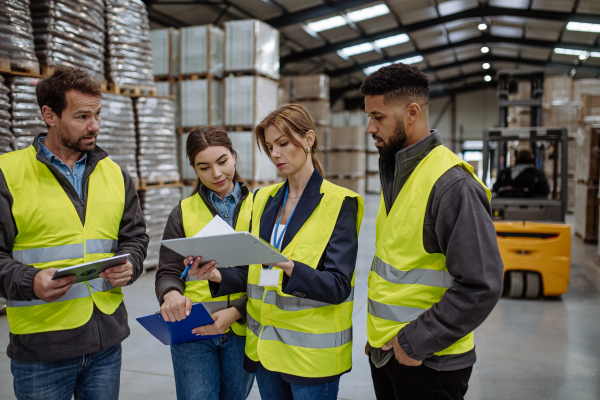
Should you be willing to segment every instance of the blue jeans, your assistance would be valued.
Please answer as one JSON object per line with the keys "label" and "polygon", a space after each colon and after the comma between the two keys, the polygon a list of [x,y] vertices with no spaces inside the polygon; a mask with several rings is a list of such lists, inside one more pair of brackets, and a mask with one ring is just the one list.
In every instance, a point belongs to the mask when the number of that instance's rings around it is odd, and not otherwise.
{"label": "blue jeans", "polygon": [[177,400],[245,400],[249,394],[254,380],[254,375],[243,370],[245,338],[232,335],[191,342],[183,343],[171,346],[171,350],[175,379],[177,396]]}
{"label": "blue jeans", "polygon": [[313,385],[298,385],[285,382],[282,378],[280,373],[267,370],[264,367],[260,366],[256,373],[256,377],[260,394],[262,399],[275,400],[336,400],[339,388],[340,378],[328,383]]}
{"label": "blue jeans", "polygon": [[14,387],[15,395],[18,400],[45,400],[49,399],[58,400],[84,399],[89,400],[117,400],[119,395],[121,364],[121,346],[120,344],[101,351],[83,356],[56,361],[44,362],[23,362],[11,360],[11,369],[14,379]]}

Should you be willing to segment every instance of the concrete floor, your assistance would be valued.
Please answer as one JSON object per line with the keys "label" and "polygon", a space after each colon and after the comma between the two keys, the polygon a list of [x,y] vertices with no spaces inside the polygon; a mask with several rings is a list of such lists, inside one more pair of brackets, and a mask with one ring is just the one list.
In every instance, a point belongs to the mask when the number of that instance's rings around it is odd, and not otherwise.
{"label": "concrete floor", "polygon": [[[558,299],[542,299],[533,301],[502,299],[488,319],[475,333],[478,356],[466,398],[470,400],[517,399],[600,399],[600,263],[596,253],[596,246],[586,245],[574,237],[572,244],[572,262],[570,292]],[[135,321],[135,317],[156,311],[158,307],[154,294],[154,272],[140,278],[133,286],[125,288],[125,299],[130,316],[131,336],[123,343],[123,366],[121,380],[121,398],[129,400],[175,399],[175,388],[169,348],[159,343]],[[352,371],[342,377],[339,399],[369,400],[374,398],[368,363],[363,351],[366,340],[366,322],[367,276],[374,251],[374,227],[379,198],[371,195],[365,198],[366,211],[361,234],[356,276],[354,323],[354,365]],[[5,353],[9,330],[6,317],[1,317],[0,325],[0,399],[14,399],[9,360]],[[248,399],[260,399],[256,384]]]}

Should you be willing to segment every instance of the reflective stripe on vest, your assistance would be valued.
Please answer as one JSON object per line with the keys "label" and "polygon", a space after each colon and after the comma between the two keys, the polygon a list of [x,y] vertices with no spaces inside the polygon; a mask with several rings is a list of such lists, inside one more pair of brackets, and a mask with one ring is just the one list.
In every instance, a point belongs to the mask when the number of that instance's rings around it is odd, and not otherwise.
{"label": "reflective stripe on vest", "polygon": [[[337,375],[350,369],[352,365],[352,316],[354,293],[354,275],[351,280],[352,291],[346,300],[340,304],[331,304],[306,298],[294,297],[284,294],[281,289],[282,272],[278,287],[258,287],[261,265],[251,265],[249,269],[247,290],[248,296],[248,333],[246,341],[246,354],[251,360],[258,361],[268,370],[304,377],[313,378]],[[356,198],[358,203],[357,228],[358,234],[364,209],[362,198],[349,190],[336,186],[324,180],[321,186],[322,197],[319,204],[282,252],[287,257],[316,269],[335,227],[340,210],[346,197]],[[274,197],[283,184],[263,188],[255,195],[253,211],[252,234],[258,236],[260,232],[261,218],[267,201]]]}
{"label": "reflective stripe on vest", "polygon": [[[485,188],[489,199],[490,193],[472,171],[472,167],[443,146],[439,146],[434,149],[420,162],[404,185],[388,214],[382,194],[376,225],[376,252],[369,276],[368,313],[367,331],[369,343],[376,348],[382,347],[406,325],[417,318],[441,300],[446,290],[453,285],[454,279],[447,269],[444,255],[440,253],[429,254],[424,249],[422,228],[424,224],[426,209],[433,186],[444,173],[455,166],[459,166],[468,171]],[[467,352],[474,347],[472,332],[445,349],[434,355],[460,354]]]}
{"label": "reflective stripe on vest", "polygon": [[[186,277],[186,288],[183,294],[187,297],[194,303],[202,303],[207,310],[211,315],[217,312],[230,307],[231,302],[245,296],[243,292],[230,295],[213,298],[206,280],[197,280],[189,274]],[[181,208],[182,220],[185,236],[189,237],[193,236],[203,228],[213,219],[213,215],[199,193],[181,201]],[[239,207],[240,207],[235,227],[236,231],[248,231],[251,217],[253,196],[251,192],[247,197]],[[237,336],[246,336],[246,325],[239,324],[237,321],[232,324],[231,329]]]}
{"label": "reflective stripe on vest", "polygon": [[[122,169],[107,157],[99,161],[90,175],[87,184],[87,200],[84,224],[70,199],[48,166],[37,160],[37,154],[33,145],[26,149],[9,153],[0,157],[0,169],[4,176],[8,190],[13,198],[12,211],[17,231],[11,254],[14,260],[26,265],[31,265],[39,269],[68,267],[113,256],[117,250],[119,230],[125,204],[125,184]],[[122,302],[123,296],[120,288],[115,288],[102,278],[85,283],[76,284],[62,297],[50,303],[41,300],[25,301],[9,301],[7,305],[7,315],[11,333],[21,335],[78,328],[88,322],[95,306],[105,314],[112,315]]]}

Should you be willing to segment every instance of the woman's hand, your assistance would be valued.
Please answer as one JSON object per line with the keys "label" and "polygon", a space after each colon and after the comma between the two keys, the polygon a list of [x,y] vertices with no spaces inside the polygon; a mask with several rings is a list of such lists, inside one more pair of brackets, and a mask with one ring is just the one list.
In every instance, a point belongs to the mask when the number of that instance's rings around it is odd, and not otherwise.
{"label": "woman's hand", "polygon": [[197,335],[213,335],[224,334],[230,327],[233,323],[241,317],[241,315],[238,310],[234,307],[229,308],[224,310],[219,311],[212,315],[215,322],[212,324],[200,327],[194,328],[191,332]]}
{"label": "woman's hand", "polygon": [[192,260],[194,260],[192,266],[188,272],[188,274],[198,280],[209,280],[217,283],[221,283],[221,276],[220,272],[216,269],[218,265],[214,260],[210,261],[201,267],[200,268],[200,263],[203,257],[196,257],[188,256],[184,261],[184,265],[187,267]]}
{"label": "woman's hand", "polygon": [[163,297],[164,301],[160,309],[161,315],[165,321],[170,322],[180,321],[186,318],[191,313],[192,303],[189,298],[184,296],[176,290],[173,290],[166,293]]}
{"label": "woman's hand", "polygon": [[294,263],[292,259],[289,260],[285,262],[270,264],[264,264],[275,267],[282,269],[290,278],[294,268]]}

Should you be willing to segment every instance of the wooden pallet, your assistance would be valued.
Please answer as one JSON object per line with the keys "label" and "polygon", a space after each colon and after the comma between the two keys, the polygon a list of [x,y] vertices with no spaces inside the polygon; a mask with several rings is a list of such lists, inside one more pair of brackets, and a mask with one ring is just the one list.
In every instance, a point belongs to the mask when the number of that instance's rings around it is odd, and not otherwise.
{"label": "wooden pallet", "polygon": [[179,75],[178,80],[178,81],[195,80],[202,80],[200,79],[213,80],[222,81],[222,78],[216,77],[213,75],[209,73],[198,73],[194,74],[183,74]]}
{"label": "wooden pallet", "polygon": [[39,70],[33,70],[22,68],[12,66],[10,60],[6,59],[0,59],[0,73],[4,73],[14,75],[23,76],[27,76],[39,78],[41,75]]}
{"label": "wooden pallet", "polygon": [[262,77],[270,80],[275,82],[279,82],[279,79],[276,79],[270,76],[254,71],[228,71],[230,72],[225,72],[225,76],[233,76],[237,77],[248,76]]}
{"label": "wooden pallet", "polygon": [[195,186],[197,182],[197,179],[188,179],[183,181],[185,187],[186,186]]}
{"label": "wooden pallet", "polygon": [[170,82],[172,83],[177,82],[178,78],[170,75],[162,75],[160,76],[154,76],[154,81],[157,82]]}
{"label": "wooden pallet", "polygon": [[[149,86],[127,85],[119,85],[112,82],[107,83],[107,92],[115,94],[125,95],[135,97],[141,97],[145,96],[158,97],[157,90],[155,86]],[[172,97],[170,96],[161,96],[164,97]]]}
{"label": "wooden pallet", "polygon": [[136,184],[136,191],[143,191],[152,189],[171,188],[177,188],[183,186],[183,181],[180,180],[176,181],[169,181],[149,182],[145,179],[141,179],[141,181]]}
{"label": "wooden pallet", "polygon": [[252,126],[226,126],[225,129],[228,132],[239,132],[250,131],[254,131],[254,127]]}

